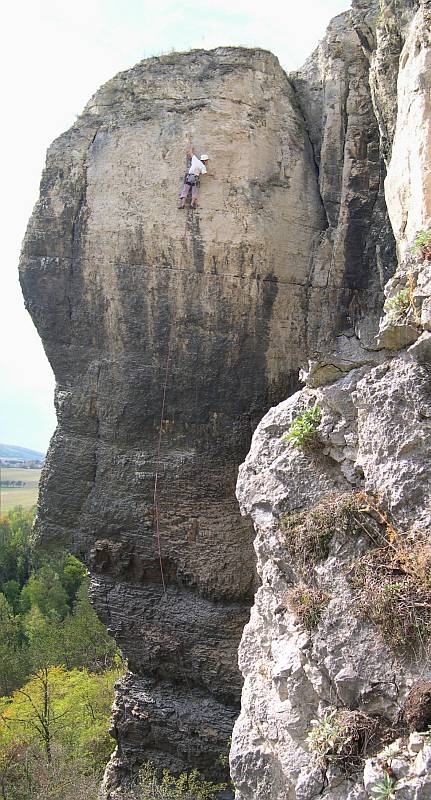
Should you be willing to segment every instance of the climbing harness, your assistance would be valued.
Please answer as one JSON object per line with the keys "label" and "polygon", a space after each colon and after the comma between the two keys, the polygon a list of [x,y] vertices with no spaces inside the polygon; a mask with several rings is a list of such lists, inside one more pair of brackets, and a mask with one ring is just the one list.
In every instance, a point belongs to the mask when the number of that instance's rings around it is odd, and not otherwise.
{"label": "climbing harness", "polygon": [[199,187],[199,176],[194,174],[195,173],[187,173],[185,177],[184,182],[190,186],[194,186]]}

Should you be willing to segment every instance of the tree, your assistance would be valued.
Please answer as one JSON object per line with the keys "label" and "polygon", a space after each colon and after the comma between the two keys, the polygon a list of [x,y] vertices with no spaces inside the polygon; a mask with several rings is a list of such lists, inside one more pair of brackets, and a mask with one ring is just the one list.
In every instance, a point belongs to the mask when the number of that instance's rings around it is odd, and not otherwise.
{"label": "tree", "polygon": [[70,608],[72,607],[77,597],[77,594],[83,582],[86,581],[88,574],[84,565],[75,557],[69,553],[64,556],[64,563],[60,577],[61,582],[67,594]]}
{"label": "tree", "polygon": [[87,577],[79,589],[73,613],[65,621],[63,627],[62,645],[65,663],[69,669],[76,667],[85,667],[93,672],[100,672],[118,665],[121,659],[116,643],[108,633],[107,629],[99,619],[90,603],[88,595],[89,581]]}
{"label": "tree", "polygon": [[47,764],[51,764],[55,747],[63,748],[68,757],[84,761],[90,768],[101,769],[105,764],[113,748],[113,741],[107,733],[114,682],[120,675],[120,670],[114,670],[98,675],[93,675],[86,670],[66,670],[61,667],[46,667],[38,670],[24,686],[13,693],[12,697],[3,701],[3,708],[0,712],[0,754],[14,744],[26,743],[37,747]]}
{"label": "tree", "polygon": [[26,678],[28,666],[28,645],[19,616],[15,616],[12,609],[4,595],[0,592],[0,695],[8,694],[23,682]]}
{"label": "tree", "polygon": [[17,507],[4,516],[0,518],[0,590],[5,582],[15,579],[21,587],[28,578],[30,569],[30,547],[31,531],[35,513],[35,509],[26,512],[22,507]]}
{"label": "tree", "polygon": [[70,611],[67,592],[62,584],[58,568],[55,563],[46,563],[35,573],[31,575],[21,594],[21,608],[24,613],[36,606],[44,617],[48,619],[59,620],[63,620]]}

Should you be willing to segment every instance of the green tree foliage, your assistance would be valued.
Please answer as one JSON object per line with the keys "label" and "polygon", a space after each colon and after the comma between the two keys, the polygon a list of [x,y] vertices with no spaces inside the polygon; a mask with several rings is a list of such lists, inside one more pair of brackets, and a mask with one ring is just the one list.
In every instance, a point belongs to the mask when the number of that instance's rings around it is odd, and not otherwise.
{"label": "green tree foliage", "polygon": [[28,673],[28,656],[25,635],[20,617],[15,615],[4,594],[0,593],[0,695],[8,694],[23,681]]}
{"label": "green tree foliage", "polygon": [[78,590],[77,597],[73,612],[65,621],[63,627],[62,645],[64,656],[64,662],[68,668],[84,666],[92,672],[101,672],[106,669],[111,669],[120,662],[120,655],[115,642],[110,635],[95,613],[90,603],[88,595],[89,581],[87,576]]}
{"label": "green tree foliage", "polygon": [[58,770],[59,752],[63,762],[75,763],[75,779],[80,770],[84,774],[100,774],[115,744],[107,732],[114,684],[121,672],[116,669],[95,675],[85,670],[66,670],[61,667],[40,668],[25,685],[13,693],[12,697],[4,699],[0,711],[0,786],[2,771],[9,793],[5,797],[14,797],[13,791],[20,789],[22,798],[33,797],[29,790],[35,791],[40,779],[33,763],[30,776],[22,769],[10,770],[10,753],[14,753],[22,768],[28,755],[35,763],[39,759],[44,765],[44,772]]}
{"label": "green tree foliage", "polygon": [[89,579],[84,565],[67,551],[48,556],[33,550],[31,539],[31,528],[35,513],[15,509],[0,520],[0,643],[0,693],[8,693],[22,685],[31,673],[41,668],[62,665],[68,669],[83,668],[98,672],[115,667],[120,661],[116,645],[91,607],[88,597]]}
{"label": "green tree foliage", "polygon": [[87,576],[80,588],[72,613],[67,615],[63,621],[43,615],[37,606],[32,607],[25,619],[26,630],[29,646],[29,657],[33,670],[45,666],[64,665],[67,669],[78,668],[86,668],[93,672],[100,672],[114,667],[121,661],[116,644],[96,615],[89,601],[88,594],[89,581]]}
{"label": "green tree foliage", "polygon": [[21,608],[23,613],[29,612],[32,607],[37,607],[42,615],[47,619],[57,620],[62,621],[70,611],[67,593],[62,583],[61,578],[57,564],[46,563],[39,570],[31,575],[28,582],[24,587],[21,594]]}
{"label": "green tree foliage", "polygon": [[97,800],[97,789],[103,769],[113,748],[113,742],[107,733],[114,683],[123,670],[115,643],[99,620],[89,602],[89,577],[83,564],[69,553],[44,554],[32,548],[31,529],[34,513],[15,509],[0,519],[0,800]]}
{"label": "green tree foliage", "polygon": [[11,581],[16,581],[21,588],[29,577],[30,569],[30,543],[31,529],[35,514],[35,510],[26,511],[19,507],[12,510],[5,516],[0,517],[0,591],[4,591],[4,585]]}

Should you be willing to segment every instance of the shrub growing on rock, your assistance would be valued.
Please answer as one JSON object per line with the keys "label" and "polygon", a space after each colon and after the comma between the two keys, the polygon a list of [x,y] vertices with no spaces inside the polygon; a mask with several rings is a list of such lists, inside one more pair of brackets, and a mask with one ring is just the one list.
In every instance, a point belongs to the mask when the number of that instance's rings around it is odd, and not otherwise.
{"label": "shrub growing on rock", "polygon": [[282,438],[283,441],[288,441],[295,447],[303,449],[312,449],[318,446],[319,440],[318,441],[317,429],[321,421],[322,415],[321,407],[316,403],[313,407],[306,409],[293,420],[287,433]]}
{"label": "shrub growing on rock", "polygon": [[315,587],[308,587],[304,585],[291,588],[286,594],[285,599],[286,606],[294,615],[299,623],[303,625],[308,631],[312,631],[318,624],[324,610],[330,599],[330,595]]}
{"label": "shrub growing on rock", "polygon": [[431,547],[424,536],[411,536],[395,532],[388,536],[383,546],[370,550],[355,564],[350,577],[351,582],[359,591],[357,600],[361,610],[380,630],[387,643],[398,652],[405,652],[417,657],[426,651],[431,633]]}
{"label": "shrub growing on rock", "polygon": [[413,248],[414,252],[419,252],[425,260],[431,260],[431,229],[427,229],[420,232],[416,238]]}
{"label": "shrub growing on rock", "polygon": [[295,512],[289,512],[281,515],[279,523],[282,531],[285,535],[285,545],[293,560],[295,568],[303,577],[308,577],[313,571],[314,565],[328,557],[331,540],[337,534],[348,536],[366,535],[376,542],[384,541],[384,536],[380,531],[381,523],[369,514],[369,503],[367,497],[364,493],[350,493],[330,494],[324,497],[312,509]]}
{"label": "shrub growing on rock", "polygon": [[326,767],[331,763],[336,764],[344,774],[349,775],[353,773],[361,767],[366,756],[375,746],[377,741],[378,727],[377,720],[361,712],[343,708],[333,710],[328,712],[318,719],[312,720],[307,740],[310,750],[316,754],[322,764]]}
{"label": "shrub growing on rock", "polygon": [[407,313],[410,307],[410,295],[409,288],[405,287],[399,291],[391,298],[386,301],[384,307],[387,312],[389,312],[389,316],[395,320],[397,320],[407,315]]}
{"label": "shrub growing on rock", "polygon": [[420,313],[416,303],[415,294],[416,282],[413,274],[409,273],[407,277],[407,285],[401,289],[392,297],[386,300],[384,306],[385,310],[388,314],[390,321],[396,324],[405,324],[410,323],[420,327],[421,323]]}
{"label": "shrub growing on rock", "polygon": [[221,792],[227,788],[227,783],[216,784],[210,781],[204,780],[196,769],[188,773],[183,773],[177,777],[173,776],[167,769],[160,776],[152,763],[146,763],[140,771],[139,786],[130,796],[130,800],[217,800]]}

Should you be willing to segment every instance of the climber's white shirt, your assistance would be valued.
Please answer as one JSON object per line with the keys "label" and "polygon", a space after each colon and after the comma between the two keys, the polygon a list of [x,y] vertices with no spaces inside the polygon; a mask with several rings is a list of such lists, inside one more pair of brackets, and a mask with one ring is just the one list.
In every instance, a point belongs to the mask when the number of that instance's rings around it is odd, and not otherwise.
{"label": "climber's white shirt", "polygon": [[191,165],[189,169],[189,174],[193,174],[197,175],[202,174],[206,174],[207,170],[206,166],[198,159],[196,155],[193,154],[192,157]]}

